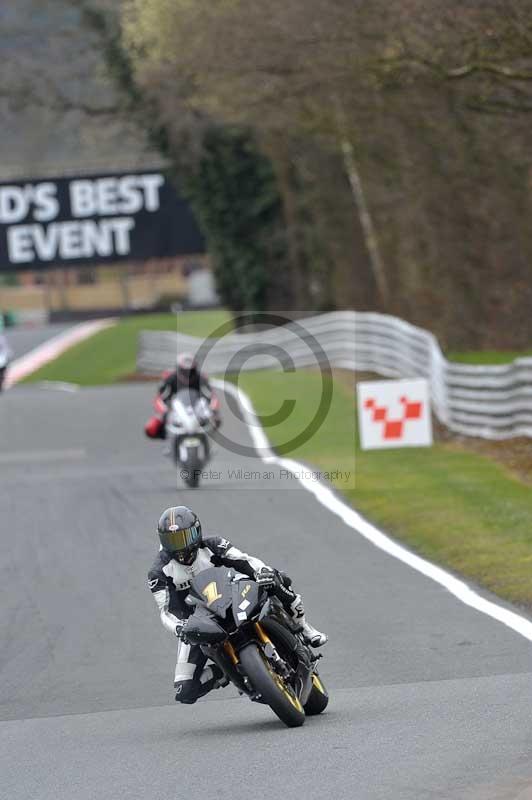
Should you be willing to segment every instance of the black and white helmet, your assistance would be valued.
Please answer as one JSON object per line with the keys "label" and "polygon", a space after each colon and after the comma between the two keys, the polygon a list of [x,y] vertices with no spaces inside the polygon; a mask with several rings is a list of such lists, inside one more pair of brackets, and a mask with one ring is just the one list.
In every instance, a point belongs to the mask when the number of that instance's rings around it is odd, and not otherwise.
{"label": "black and white helmet", "polygon": [[185,565],[190,565],[194,560],[198,550],[202,543],[202,537],[201,524],[196,514],[184,505],[165,509],[159,520],[157,530],[162,548],[168,555]]}
{"label": "black and white helmet", "polygon": [[196,377],[199,371],[197,362],[193,355],[189,353],[182,353],[177,358],[177,375],[180,380],[188,382]]}

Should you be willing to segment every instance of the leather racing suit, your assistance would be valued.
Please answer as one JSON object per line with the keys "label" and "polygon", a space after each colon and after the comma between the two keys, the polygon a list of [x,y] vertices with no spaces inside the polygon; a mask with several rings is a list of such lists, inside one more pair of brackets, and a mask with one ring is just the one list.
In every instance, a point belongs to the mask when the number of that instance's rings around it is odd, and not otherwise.
{"label": "leather racing suit", "polygon": [[213,394],[208,378],[196,369],[187,379],[179,376],[178,371],[174,370],[165,377],[159,388],[158,393],[161,398],[167,405],[171,399],[179,390],[188,388],[197,391],[205,398],[210,401]]}
{"label": "leather racing suit", "polygon": [[[183,622],[194,612],[185,602],[191,579],[204,570],[214,566],[228,566],[252,578],[262,569],[267,567],[261,560],[240,551],[227,540],[220,537],[210,537],[204,539],[192,564],[185,566],[169,556],[164,550],[160,550],[148,575],[148,584],[159,610],[162,625],[175,635]],[[207,658],[196,643],[192,645],[179,640],[174,681],[177,702],[191,704],[217,686],[222,672],[217,665],[206,666]],[[321,644],[327,639],[306,622],[301,597],[291,589],[291,579],[275,570],[277,578],[275,592],[289,614],[312,633],[322,637]]]}
{"label": "leather racing suit", "polygon": [[216,428],[220,426],[221,421],[219,407],[219,401],[211,386],[208,378],[198,370],[195,370],[186,378],[179,375],[178,371],[174,370],[165,377],[158,390],[158,397],[162,402],[161,411],[164,405],[163,417],[163,432],[165,427],[167,413],[172,399],[179,390],[186,389],[196,390],[200,395],[208,401],[213,415],[213,421]]}

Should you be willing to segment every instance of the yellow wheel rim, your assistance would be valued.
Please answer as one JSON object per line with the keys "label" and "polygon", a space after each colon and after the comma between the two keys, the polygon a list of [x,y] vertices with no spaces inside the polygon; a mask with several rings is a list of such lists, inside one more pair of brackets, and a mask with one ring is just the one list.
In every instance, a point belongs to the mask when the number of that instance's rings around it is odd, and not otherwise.
{"label": "yellow wheel rim", "polygon": [[285,684],[283,680],[278,676],[274,679],[278,687],[289,701],[299,712],[303,712],[303,708],[299,700]]}
{"label": "yellow wheel rim", "polygon": [[270,666],[267,660],[265,660],[266,665],[276,685],[282,692],[292,705],[300,712],[304,712],[303,706],[292,690],[288,688],[283,680]]}
{"label": "yellow wheel rim", "polygon": [[316,674],[313,674],[312,679],[313,686],[321,693],[326,696],[328,694],[327,693],[324,687],[319,678]]}

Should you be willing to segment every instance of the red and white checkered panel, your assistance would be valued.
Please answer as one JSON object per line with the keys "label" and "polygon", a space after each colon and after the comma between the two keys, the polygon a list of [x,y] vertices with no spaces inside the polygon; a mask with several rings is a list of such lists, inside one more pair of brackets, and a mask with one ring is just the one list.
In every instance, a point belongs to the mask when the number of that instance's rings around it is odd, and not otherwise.
{"label": "red and white checkered panel", "polygon": [[432,430],[428,383],[423,378],[410,380],[393,380],[359,383],[357,388],[361,445],[363,449],[410,446],[428,446],[432,444]]}

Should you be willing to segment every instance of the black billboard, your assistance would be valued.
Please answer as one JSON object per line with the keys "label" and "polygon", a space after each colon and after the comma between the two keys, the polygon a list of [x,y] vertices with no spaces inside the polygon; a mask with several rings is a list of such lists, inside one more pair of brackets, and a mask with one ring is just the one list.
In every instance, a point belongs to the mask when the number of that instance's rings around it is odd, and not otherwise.
{"label": "black billboard", "polygon": [[131,261],[201,253],[205,251],[204,241],[188,206],[163,174],[154,171],[121,173],[79,177],[0,183],[0,271],[74,266],[104,262]]}

